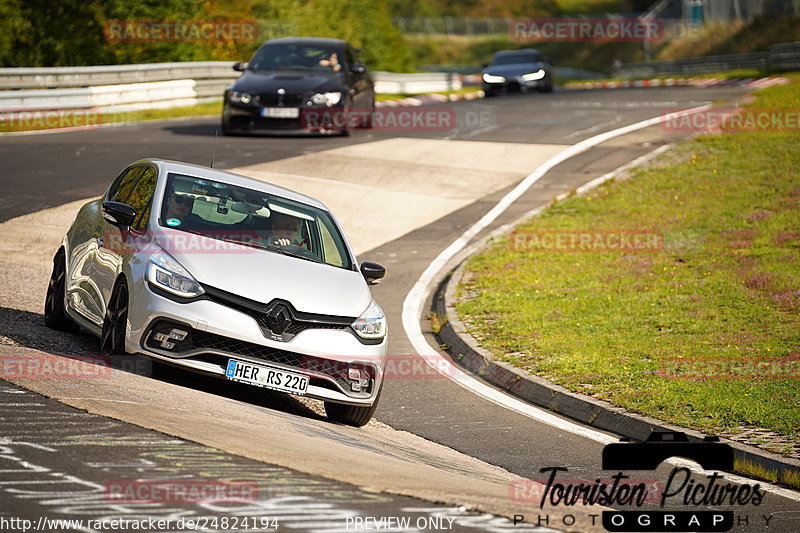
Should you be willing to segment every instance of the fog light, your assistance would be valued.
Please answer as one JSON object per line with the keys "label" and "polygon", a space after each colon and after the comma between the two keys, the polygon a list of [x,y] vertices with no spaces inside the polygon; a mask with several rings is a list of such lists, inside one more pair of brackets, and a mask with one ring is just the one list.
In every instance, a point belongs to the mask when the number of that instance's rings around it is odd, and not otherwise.
{"label": "fog light", "polygon": [[181,341],[185,339],[188,333],[187,331],[182,330],[175,328],[174,328],[170,331],[169,336],[169,338],[174,340]]}
{"label": "fog light", "polygon": [[177,328],[172,328],[169,333],[154,333],[152,337],[154,341],[159,343],[160,347],[168,350],[172,350],[176,344],[174,341],[183,341],[188,335],[188,331]]}

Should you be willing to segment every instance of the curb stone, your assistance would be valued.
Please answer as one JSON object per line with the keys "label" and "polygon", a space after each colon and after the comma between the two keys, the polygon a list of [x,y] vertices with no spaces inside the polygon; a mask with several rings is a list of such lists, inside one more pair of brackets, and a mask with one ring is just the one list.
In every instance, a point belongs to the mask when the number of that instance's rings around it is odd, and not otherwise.
{"label": "curb stone", "polygon": [[[652,431],[680,431],[686,433],[691,442],[702,442],[704,434],[632,412],[604,401],[576,393],[497,359],[492,353],[481,347],[475,338],[469,333],[455,311],[455,288],[461,279],[467,259],[463,259],[456,269],[442,280],[433,296],[433,311],[446,318],[436,337],[440,344],[446,345],[446,350],[456,362],[480,378],[524,401],[550,410],[592,427],[638,441],[644,441]],[[786,457],[720,437],[720,441],[733,447],[735,461],[745,461],[777,473],[780,479],[787,473],[800,474],[800,460]],[[473,254],[486,247],[488,239]]]}

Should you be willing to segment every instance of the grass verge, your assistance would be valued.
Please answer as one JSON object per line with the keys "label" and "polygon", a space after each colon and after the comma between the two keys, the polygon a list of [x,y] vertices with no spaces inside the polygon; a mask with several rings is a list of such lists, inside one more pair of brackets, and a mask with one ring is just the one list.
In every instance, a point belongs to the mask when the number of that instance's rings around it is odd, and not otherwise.
{"label": "grass verge", "polygon": [[382,101],[395,100],[427,94],[440,94],[445,96],[470,94],[475,93],[476,95],[483,90],[479,87],[462,87],[461,89],[448,91],[441,91],[433,93],[422,93],[400,94],[376,94],[376,101]]}
{"label": "grass verge", "polygon": [[222,99],[216,101],[189,106],[160,109],[153,109],[125,112],[106,112],[101,108],[68,110],[70,109],[22,112],[15,114],[8,113],[0,115],[0,132],[15,132],[30,131],[81,126],[99,126],[103,124],[132,122],[212,115],[221,115],[222,109]]}
{"label": "grass verge", "polygon": [[[677,147],[665,160],[635,172],[630,180],[607,184],[583,197],[571,197],[518,226],[516,236],[500,239],[469,260],[457,294],[456,309],[478,341],[499,358],[566,387],[660,419],[711,434],[723,435],[789,456],[800,456],[800,153],[800,131],[735,132],[700,136]],[[751,108],[800,110],[800,76],[790,74],[791,84],[758,91]],[[609,253],[612,235],[626,234],[633,243],[639,233],[655,246]],[[560,234],[566,243],[575,235],[589,235],[592,244],[581,253],[552,250]]]}

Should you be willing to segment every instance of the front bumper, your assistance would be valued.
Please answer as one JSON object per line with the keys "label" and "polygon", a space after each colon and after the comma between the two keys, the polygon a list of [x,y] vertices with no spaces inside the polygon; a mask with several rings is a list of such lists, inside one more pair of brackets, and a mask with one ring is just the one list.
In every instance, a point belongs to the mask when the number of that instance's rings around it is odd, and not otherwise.
{"label": "front bumper", "polygon": [[322,135],[339,134],[348,129],[341,124],[329,123],[319,120],[309,120],[305,117],[310,113],[315,113],[317,117],[327,114],[344,112],[343,108],[339,107],[327,108],[305,107],[298,107],[298,118],[270,118],[261,116],[262,106],[248,106],[226,102],[223,107],[222,122],[223,130],[227,133],[257,133],[287,135]]}
{"label": "front bumper", "polygon": [[[129,312],[129,330],[126,346],[127,352],[141,354],[195,371],[225,379],[225,372],[229,358],[304,374],[310,377],[307,396],[321,400],[352,405],[371,405],[375,400],[382,384],[388,342],[386,337],[378,344],[364,344],[349,330],[344,328],[304,329],[287,342],[276,341],[266,338],[255,318],[242,311],[208,299],[201,299],[187,303],[180,303],[155,293],[145,282],[132,294]],[[189,333],[185,342],[178,342],[169,350],[153,339],[155,333],[167,331],[173,327],[178,327]],[[369,375],[369,384],[358,391],[353,391],[346,371],[355,365]]]}

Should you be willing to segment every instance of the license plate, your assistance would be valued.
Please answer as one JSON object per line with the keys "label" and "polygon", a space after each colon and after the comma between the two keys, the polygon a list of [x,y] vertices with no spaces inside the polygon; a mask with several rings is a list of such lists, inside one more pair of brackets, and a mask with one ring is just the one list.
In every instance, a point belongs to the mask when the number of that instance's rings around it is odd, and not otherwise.
{"label": "license plate", "polygon": [[225,375],[228,379],[278,391],[300,395],[304,395],[307,391],[309,380],[308,376],[270,367],[262,366],[231,359],[228,363]]}
{"label": "license plate", "polygon": [[273,118],[295,118],[299,117],[299,108],[286,108],[266,107],[261,109],[261,113],[262,117]]}

